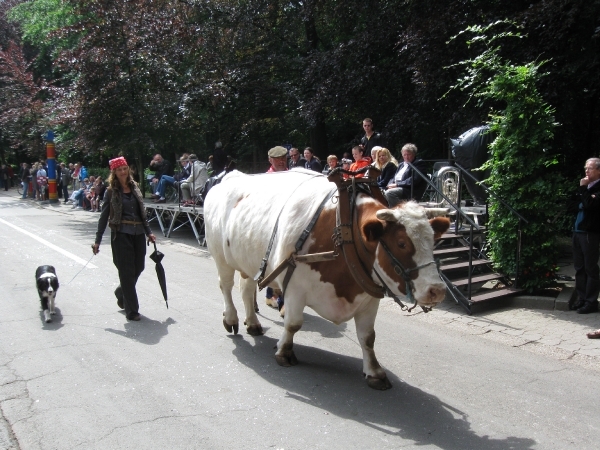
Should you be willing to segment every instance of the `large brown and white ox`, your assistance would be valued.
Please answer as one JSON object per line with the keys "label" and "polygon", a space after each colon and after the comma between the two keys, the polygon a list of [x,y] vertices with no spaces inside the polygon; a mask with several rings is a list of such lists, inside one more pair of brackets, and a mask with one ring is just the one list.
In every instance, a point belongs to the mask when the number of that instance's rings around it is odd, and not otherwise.
{"label": "large brown and white ox", "polygon": [[[266,272],[267,275],[294,252],[294,247],[301,233],[311,220],[322,201],[336,186],[321,175],[302,169],[271,174],[249,175],[233,172],[225,177],[222,183],[212,188],[204,203],[204,210],[207,246],[217,265],[225,306],[223,323],[228,331],[238,332],[239,320],[232,298],[235,270],[241,273],[241,287],[245,310],[245,324],[250,335],[262,335],[262,328],[254,309],[254,299],[257,283],[254,278],[264,257],[278,217],[279,221]],[[304,307],[309,306],[321,316],[337,324],[354,318],[363,356],[363,371],[370,387],[387,390],[391,386],[374,353],[375,330],[374,325],[380,299],[367,294],[354,280],[341,253],[336,260],[313,263],[298,263],[285,291],[285,305],[284,332],[277,345],[276,360],[282,366],[298,364],[293,349],[293,336],[302,327]],[[375,283],[381,284],[376,271],[394,295],[403,296],[406,291],[405,280],[395,272],[392,260],[379,243],[385,242],[393,255],[408,269],[432,262],[434,239],[447,230],[449,221],[441,218],[427,220],[425,210],[412,201],[391,209],[362,192],[356,200],[358,223],[365,245],[361,245],[360,256]],[[334,250],[332,236],[336,222],[336,206],[338,199],[335,195],[326,204],[299,254],[311,254]],[[446,290],[433,263],[409,274],[414,287],[413,295],[420,306],[433,307],[444,299]],[[282,289],[285,270],[270,285]]]}

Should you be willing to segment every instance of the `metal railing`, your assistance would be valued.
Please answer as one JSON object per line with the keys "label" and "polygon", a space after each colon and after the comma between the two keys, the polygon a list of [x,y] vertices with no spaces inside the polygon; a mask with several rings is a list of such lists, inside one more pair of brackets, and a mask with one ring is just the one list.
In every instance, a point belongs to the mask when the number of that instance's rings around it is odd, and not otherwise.
{"label": "metal railing", "polygon": [[[473,235],[474,229],[481,232],[482,228],[471,219],[461,208],[461,202],[462,184],[459,179],[457,197],[456,203],[443,193],[428,176],[424,174],[411,163],[407,163],[411,168],[413,172],[413,179],[415,173],[419,176],[456,212],[456,219],[454,225],[455,234],[461,228],[464,222],[468,223],[470,228],[469,233],[469,260],[468,273],[467,298],[471,300],[472,284],[473,252]],[[516,260],[516,271],[514,281],[514,287],[518,289],[518,283],[519,265],[521,253],[522,233],[522,223],[529,223],[525,218],[481,181],[477,180],[469,171],[456,162],[449,162],[449,165],[457,168],[460,172],[460,174],[465,175],[475,182],[489,195],[493,197],[518,218]],[[411,198],[413,197],[414,191],[414,181],[411,185]],[[432,160],[428,162],[439,162],[448,160]],[[486,203],[486,213],[487,211],[487,201]]]}

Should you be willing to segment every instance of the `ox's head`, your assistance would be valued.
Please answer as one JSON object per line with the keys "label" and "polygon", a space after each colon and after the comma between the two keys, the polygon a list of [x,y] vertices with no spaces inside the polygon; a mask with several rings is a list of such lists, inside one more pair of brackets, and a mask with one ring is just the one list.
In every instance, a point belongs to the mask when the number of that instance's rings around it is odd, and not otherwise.
{"label": "ox's head", "polygon": [[375,259],[373,267],[390,290],[396,295],[407,295],[407,283],[402,274],[403,269],[412,282],[413,289],[412,293],[418,304],[425,307],[433,307],[444,299],[446,291],[445,285],[440,278],[436,266],[433,262],[433,247],[435,239],[439,239],[449,226],[449,220],[445,218],[435,218],[428,221],[425,209],[412,202],[407,202],[394,209],[381,209],[376,212],[377,216],[365,221],[361,224],[363,236],[367,244],[375,247]]}

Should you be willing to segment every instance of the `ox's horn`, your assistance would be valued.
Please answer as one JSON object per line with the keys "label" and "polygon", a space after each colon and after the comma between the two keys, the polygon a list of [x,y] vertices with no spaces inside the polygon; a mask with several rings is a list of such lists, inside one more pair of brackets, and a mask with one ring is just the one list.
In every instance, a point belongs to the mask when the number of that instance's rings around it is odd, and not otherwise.
{"label": "ox's horn", "polygon": [[382,220],[388,222],[397,222],[397,217],[395,216],[393,211],[389,209],[380,209],[382,210],[377,211],[376,216],[379,220]]}
{"label": "ox's horn", "polygon": [[444,217],[448,215],[449,209],[450,208],[425,208],[427,218]]}

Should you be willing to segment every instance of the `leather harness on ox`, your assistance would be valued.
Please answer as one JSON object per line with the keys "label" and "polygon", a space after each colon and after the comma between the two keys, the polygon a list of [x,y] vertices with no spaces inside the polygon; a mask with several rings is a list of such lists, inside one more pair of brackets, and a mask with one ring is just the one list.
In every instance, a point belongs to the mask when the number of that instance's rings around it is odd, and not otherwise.
{"label": "leather harness on ox", "polygon": [[[265,256],[262,260],[260,270],[253,279],[258,282],[259,291],[270,284],[282,271],[287,269],[281,289],[284,294],[296,266],[296,262],[310,263],[337,260],[340,246],[344,259],[353,278],[364,291],[375,298],[383,298],[386,294],[399,304],[402,310],[410,312],[417,306],[417,302],[413,295],[414,285],[410,277],[410,273],[432,264],[436,264],[439,272],[439,261],[432,261],[407,270],[402,264],[391,252],[388,246],[381,240],[379,242],[393,264],[394,271],[404,279],[407,299],[415,303],[410,308],[401,301],[387,286],[378,272],[373,269],[382,286],[374,282],[358,253],[357,244],[366,249],[357,221],[356,199],[361,192],[375,199],[383,204],[388,205],[375,180],[381,171],[371,165],[354,172],[338,168],[334,169],[328,177],[329,181],[335,183],[336,187],[324,198],[316,212],[296,243],[294,252],[274,269],[269,275],[265,276],[267,264],[277,230],[281,210],[277,219]],[[302,255],[298,255],[327,202],[338,191],[338,197],[336,215],[336,226],[333,231],[334,251]],[[369,176],[356,179],[355,175],[360,174],[369,171]],[[429,312],[432,308],[420,306],[424,312]],[[350,175],[349,179],[343,179],[342,174]]]}

